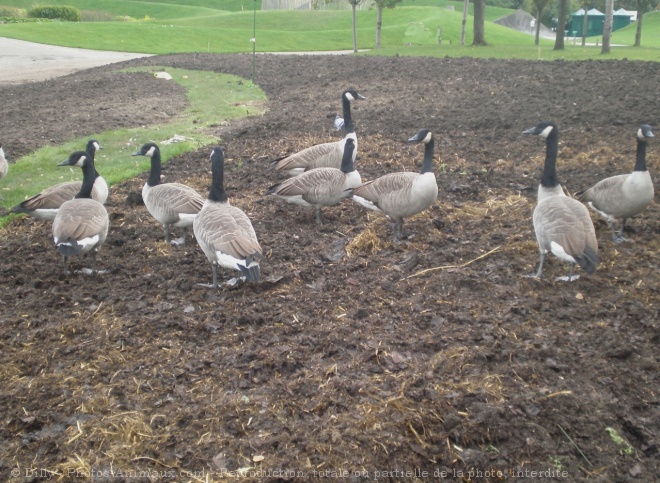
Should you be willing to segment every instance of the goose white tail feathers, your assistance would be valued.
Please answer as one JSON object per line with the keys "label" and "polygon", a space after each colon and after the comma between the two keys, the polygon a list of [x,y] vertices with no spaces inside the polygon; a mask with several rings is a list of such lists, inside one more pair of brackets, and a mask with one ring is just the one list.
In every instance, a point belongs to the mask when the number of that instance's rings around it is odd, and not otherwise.
{"label": "goose white tail feathers", "polygon": [[3,150],[2,143],[0,143],[0,179],[4,178],[7,175],[8,171],[8,163]]}

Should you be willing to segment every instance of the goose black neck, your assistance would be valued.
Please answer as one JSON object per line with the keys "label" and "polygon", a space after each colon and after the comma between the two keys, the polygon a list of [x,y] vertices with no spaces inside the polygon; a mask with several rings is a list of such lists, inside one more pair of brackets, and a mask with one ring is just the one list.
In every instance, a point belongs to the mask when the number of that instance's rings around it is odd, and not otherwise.
{"label": "goose black neck", "polygon": [[546,155],[543,173],[541,180],[541,186],[548,188],[552,188],[558,186],[559,184],[556,173],[556,163],[558,152],[558,133],[555,127],[550,133],[546,139]]}
{"label": "goose black neck", "polygon": [[647,171],[646,160],[646,150],[647,142],[638,138],[637,140],[636,163],[633,171]]}
{"label": "goose black neck", "polygon": [[434,139],[432,138],[426,143],[424,153],[424,158],[421,173],[423,174],[428,172],[432,172],[432,168],[434,149]]}
{"label": "goose black neck", "polygon": [[[91,158],[92,161],[95,161],[95,150],[93,149],[89,149],[91,150],[86,151],[87,155]],[[96,169],[94,169],[94,179],[98,178],[100,175]]]}
{"label": "goose black neck", "polygon": [[224,159],[219,156],[214,156],[212,163],[212,184],[209,192],[208,199],[217,202],[228,202],[228,197],[224,188]]}
{"label": "goose black neck", "polygon": [[349,99],[344,95],[342,98],[342,103],[344,123],[344,135],[346,135],[355,132],[352,120],[351,113],[351,103]]}
{"label": "goose black neck", "polygon": [[147,183],[150,187],[156,186],[160,184],[161,174],[161,160],[160,153],[158,149],[154,149],[153,155],[151,157],[151,163],[150,174]]}
{"label": "goose black neck", "polygon": [[94,175],[95,171],[94,164],[86,162],[82,165],[83,179],[80,191],[76,194],[75,198],[91,198],[91,195],[95,179]]}
{"label": "goose black neck", "polygon": [[341,165],[341,171],[346,174],[355,171],[353,160],[354,146],[353,144],[349,147],[345,147]]}

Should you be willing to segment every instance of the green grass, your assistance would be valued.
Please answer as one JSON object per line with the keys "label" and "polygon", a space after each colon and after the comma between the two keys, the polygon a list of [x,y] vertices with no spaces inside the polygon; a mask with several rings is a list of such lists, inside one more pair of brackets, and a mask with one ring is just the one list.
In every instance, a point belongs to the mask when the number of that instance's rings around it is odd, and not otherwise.
{"label": "green grass", "polygon": [[[174,156],[216,143],[218,139],[206,133],[208,127],[229,119],[262,114],[265,109],[265,94],[257,87],[237,77],[202,71],[196,71],[159,67],[150,67],[130,70],[153,72],[165,70],[173,76],[173,80],[186,88],[190,106],[170,123],[142,128],[112,130],[76,139],[55,147],[44,147],[27,156],[18,159],[16,163],[11,165],[9,173],[0,183],[0,192],[4,198],[0,204],[8,209],[48,187],[61,182],[81,179],[80,168],[58,167],[57,163],[66,159],[72,151],[84,149],[87,140],[93,138],[99,141],[103,149],[96,154],[97,169],[111,185],[131,178],[149,169],[149,158],[131,156],[144,143],[154,141],[159,144],[164,162]],[[163,143],[176,135],[186,137],[186,141],[169,144]],[[14,216],[0,217],[0,228],[9,222]],[[210,98],[217,99],[212,103],[206,102]]]}
{"label": "green grass", "polygon": [[[86,12],[98,12],[98,18],[131,18],[131,21],[104,21],[71,23],[59,21],[0,25],[0,36],[65,46],[117,51],[159,54],[182,52],[205,52],[220,53],[251,52],[253,47],[254,3],[249,0],[195,0],[183,3],[179,0],[156,1],[103,0],[54,0],[48,3],[72,5]],[[482,48],[472,48],[472,17],[467,18],[466,46],[460,46],[462,3],[443,0],[405,0],[398,7],[384,10],[382,36],[383,51],[370,55],[472,56],[486,58],[557,59],[577,60],[588,58],[603,58],[598,47],[584,49],[567,41],[564,52],[553,53],[554,41],[542,40],[540,50],[534,45],[532,36],[494,24],[493,20],[509,14],[512,10],[495,7],[486,7],[486,40],[492,45]],[[352,50],[351,11],[277,11],[257,11],[257,52]],[[645,17],[641,48],[630,49],[613,45],[611,54],[605,57],[615,59],[624,57],[633,60],[657,60],[660,47],[660,14],[656,12]],[[358,45],[359,49],[374,49],[375,40],[376,10],[365,10],[357,12]],[[634,44],[635,24],[613,33],[612,44],[630,45]],[[0,0],[5,5],[24,8],[32,7],[32,0]],[[442,27],[442,47],[438,48],[438,29]]]}

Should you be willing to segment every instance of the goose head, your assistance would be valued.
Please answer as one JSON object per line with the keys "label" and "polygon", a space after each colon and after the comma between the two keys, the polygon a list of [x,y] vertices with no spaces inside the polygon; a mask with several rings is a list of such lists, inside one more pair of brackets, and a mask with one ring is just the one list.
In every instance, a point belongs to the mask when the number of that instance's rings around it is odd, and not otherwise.
{"label": "goose head", "polygon": [[354,88],[350,88],[343,93],[343,98],[349,101],[351,101],[360,99],[362,100],[366,99],[366,97],[358,93]]}
{"label": "goose head", "polygon": [[81,168],[87,164],[92,164],[93,162],[89,155],[86,151],[76,151],[70,154],[68,159],[58,163],[58,166],[77,166]]}
{"label": "goose head", "polygon": [[637,134],[637,138],[642,141],[645,141],[651,138],[654,138],[654,134],[652,133],[651,126],[646,124],[642,124],[638,130]]}
{"label": "goose head", "polygon": [[528,135],[533,135],[541,137],[539,138],[547,139],[549,135],[553,132],[557,132],[557,128],[556,124],[552,122],[545,121],[540,123],[536,126],[527,130],[523,131],[523,134]]}
{"label": "goose head", "polygon": [[132,154],[134,156],[141,156],[152,157],[155,153],[159,151],[159,150],[158,146],[154,143],[150,142],[145,144],[137,151]]}
{"label": "goose head", "polygon": [[99,151],[102,147],[98,141],[94,139],[92,139],[87,142],[85,151],[86,151],[93,154]]}
{"label": "goose head", "polygon": [[433,136],[431,131],[427,129],[420,129],[417,133],[405,142],[409,144],[421,143],[428,144],[432,140]]}

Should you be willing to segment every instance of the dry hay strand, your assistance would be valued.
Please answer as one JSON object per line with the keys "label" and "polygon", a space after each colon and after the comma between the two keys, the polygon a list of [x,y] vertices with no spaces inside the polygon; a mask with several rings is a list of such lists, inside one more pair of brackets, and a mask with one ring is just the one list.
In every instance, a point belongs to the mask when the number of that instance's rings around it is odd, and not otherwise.
{"label": "dry hay strand", "polygon": [[374,228],[375,224],[382,220],[381,216],[371,218],[371,213],[367,215],[368,222],[364,230],[354,237],[345,245],[345,249],[349,258],[357,254],[368,255],[372,255],[381,250],[381,241]]}
{"label": "dry hay strand", "polygon": [[[78,421],[67,429],[68,439],[64,446],[73,446],[72,453],[65,462],[56,465],[57,470],[61,472],[69,472],[73,469],[84,475],[89,475],[92,468],[97,469],[111,466],[122,469],[141,470],[147,470],[152,467],[161,468],[173,468],[177,467],[175,462],[170,464],[150,458],[147,454],[158,454],[161,446],[170,438],[169,427],[161,427],[157,433],[152,429],[151,424],[154,420],[163,416],[155,415],[148,421],[145,415],[136,411],[126,411],[99,418],[90,418],[83,422]],[[149,468],[141,468],[137,463],[144,460],[148,462]]]}

